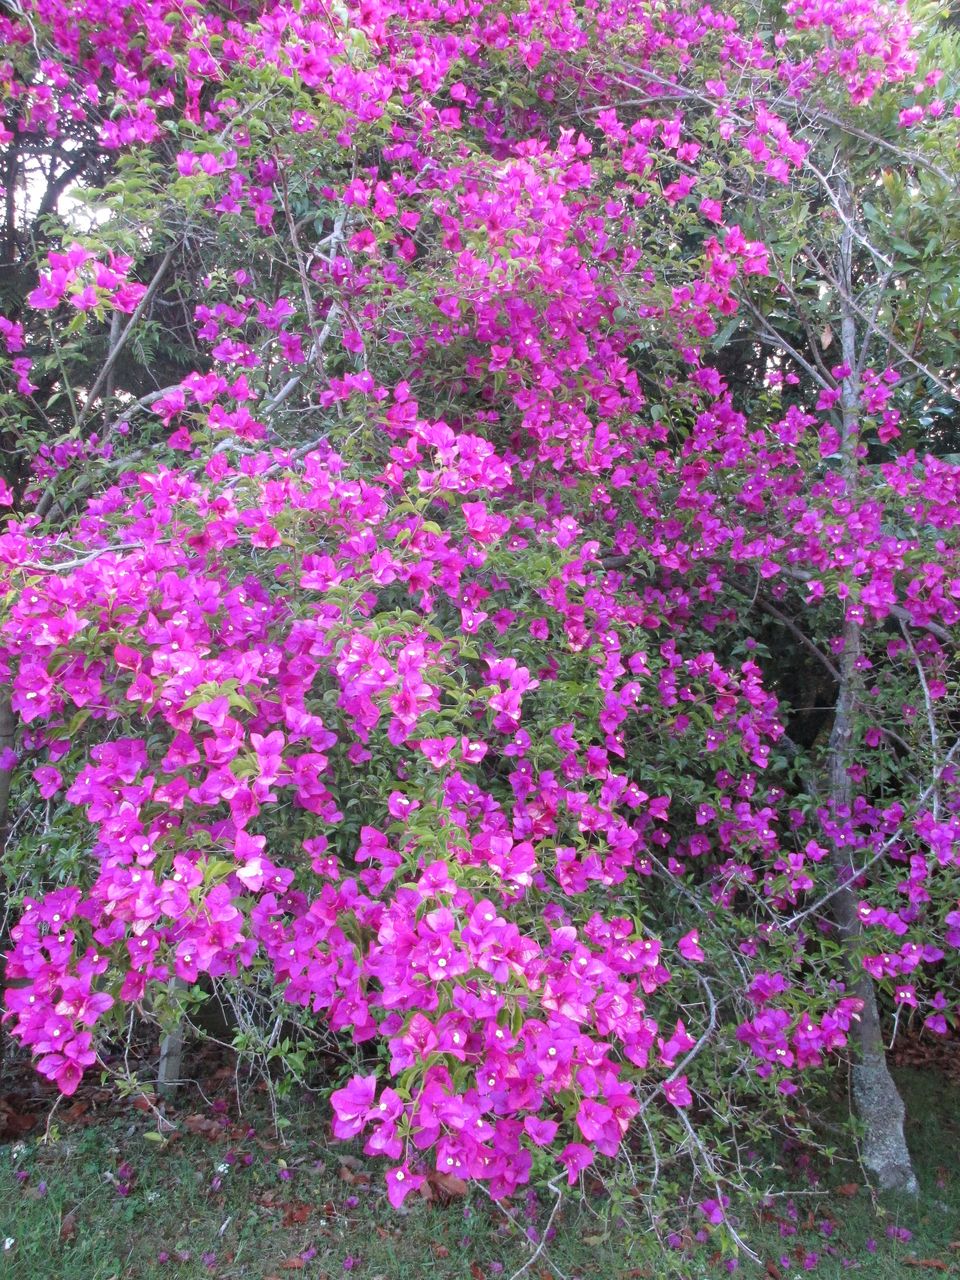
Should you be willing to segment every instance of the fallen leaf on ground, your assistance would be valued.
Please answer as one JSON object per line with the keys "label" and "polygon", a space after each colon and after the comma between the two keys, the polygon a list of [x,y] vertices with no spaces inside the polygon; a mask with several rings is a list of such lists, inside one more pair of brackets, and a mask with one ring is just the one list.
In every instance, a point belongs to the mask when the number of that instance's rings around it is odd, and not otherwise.
{"label": "fallen leaf on ground", "polygon": [[341,1180],[348,1185],[370,1185],[370,1173],[364,1170],[361,1162],[352,1157],[342,1157],[339,1163]]}
{"label": "fallen leaf on ground", "polygon": [[312,1206],[306,1203],[296,1201],[289,1204],[285,1209],[283,1220],[283,1226],[286,1227],[305,1223],[308,1219],[312,1210]]}
{"label": "fallen leaf on ground", "polygon": [[188,1132],[195,1135],[200,1135],[211,1137],[218,1135],[220,1131],[220,1126],[217,1121],[199,1114],[193,1114],[185,1117],[183,1123]]}
{"label": "fallen leaf on ground", "polygon": [[467,1183],[462,1179],[452,1174],[440,1173],[432,1173],[428,1175],[428,1179],[435,1189],[450,1197],[461,1197],[467,1194]]}
{"label": "fallen leaf on ground", "polygon": [[37,1122],[37,1116],[22,1113],[13,1105],[5,1101],[0,1101],[0,1137],[18,1137],[33,1128]]}

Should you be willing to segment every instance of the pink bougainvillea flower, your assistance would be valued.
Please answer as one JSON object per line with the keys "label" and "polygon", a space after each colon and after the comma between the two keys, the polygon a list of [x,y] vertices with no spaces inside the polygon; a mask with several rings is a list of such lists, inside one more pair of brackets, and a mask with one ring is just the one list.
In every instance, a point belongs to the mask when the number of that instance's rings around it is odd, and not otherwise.
{"label": "pink bougainvillea flower", "polygon": [[701,963],[706,959],[699,942],[699,930],[694,928],[682,937],[677,944],[679,952],[686,960],[697,963]]}
{"label": "pink bougainvillea flower", "polygon": [[406,1164],[401,1166],[389,1169],[386,1174],[386,1178],[389,1202],[397,1209],[402,1205],[408,1195],[417,1190],[425,1183],[425,1176],[412,1173]]}
{"label": "pink bougainvillea flower", "polygon": [[674,1107],[683,1108],[691,1106],[693,1101],[686,1075],[681,1075],[674,1079],[664,1082],[662,1088],[667,1099]]}
{"label": "pink bougainvillea flower", "polygon": [[580,1143],[568,1143],[560,1153],[559,1158],[561,1163],[566,1167],[568,1176],[568,1184],[572,1186],[577,1180],[579,1174],[593,1162],[594,1156],[590,1148]]}
{"label": "pink bougainvillea flower", "polygon": [[371,1111],[376,1093],[377,1079],[376,1074],[364,1077],[355,1075],[348,1085],[332,1094],[331,1099],[335,1117],[334,1122],[334,1131],[337,1137],[348,1138],[356,1136],[362,1129]]}

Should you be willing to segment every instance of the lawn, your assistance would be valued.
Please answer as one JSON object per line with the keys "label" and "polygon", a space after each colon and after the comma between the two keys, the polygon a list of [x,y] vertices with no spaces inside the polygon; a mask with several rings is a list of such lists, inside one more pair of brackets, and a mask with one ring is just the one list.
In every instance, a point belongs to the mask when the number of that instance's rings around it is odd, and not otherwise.
{"label": "lawn", "polygon": [[[756,1249],[762,1264],[721,1256],[702,1219],[659,1239],[642,1220],[613,1222],[599,1191],[563,1206],[541,1252],[533,1256],[553,1203],[532,1194],[510,1207],[510,1217],[481,1194],[440,1184],[401,1214],[388,1206],[378,1164],[329,1139],[323,1104],[307,1096],[284,1106],[289,1123],[279,1139],[262,1096],[238,1117],[232,1093],[216,1098],[185,1092],[172,1118],[177,1128],[161,1138],[152,1110],[93,1089],[0,1150],[0,1276],[5,1280],[266,1280],[300,1274],[307,1280],[494,1280],[522,1273],[539,1280],[718,1280],[734,1272],[774,1277],[863,1275],[871,1280],[960,1274],[960,1090],[930,1068],[900,1070],[912,1118],[909,1135],[922,1185],[920,1198],[897,1204],[872,1197],[854,1163],[790,1152],[770,1161],[771,1196],[764,1208],[736,1210],[739,1231]],[[787,1180],[794,1194],[777,1191]]]}

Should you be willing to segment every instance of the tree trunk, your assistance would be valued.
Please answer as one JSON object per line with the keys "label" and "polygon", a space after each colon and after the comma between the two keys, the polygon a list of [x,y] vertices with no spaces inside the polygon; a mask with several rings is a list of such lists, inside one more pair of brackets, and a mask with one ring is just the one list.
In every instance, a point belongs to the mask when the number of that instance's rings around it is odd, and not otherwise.
{"label": "tree trunk", "polygon": [[[185,1043],[184,1024],[181,1020],[161,1037],[157,1082],[157,1092],[160,1097],[168,1101],[172,1100],[182,1082],[182,1071]],[[185,985],[184,981],[178,978],[172,978],[169,984],[169,991],[172,999],[178,989],[182,989]]]}
{"label": "tree trunk", "polygon": [[[905,1107],[888,1068],[873,981],[858,965],[855,948],[862,929],[855,894],[851,886],[854,870],[849,852],[839,845],[831,846],[831,863],[840,884],[844,886],[833,898],[835,918],[848,955],[850,992],[864,1003],[859,1020],[852,1024],[851,1037],[855,1058],[851,1066],[854,1108],[865,1129],[861,1158],[864,1166],[882,1189],[915,1193],[918,1187],[904,1135]],[[848,619],[843,630],[844,649],[840,666],[841,678],[829,748],[829,788],[832,807],[838,818],[851,810],[852,790],[849,769],[853,761],[853,719],[856,701],[857,661],[860,651],[860,628]]]}
{"label": "tree trunk", "polygon": [[[864,1002],[859,1021],[854,1022],[851,1036],[855,1059],[851,1067],[855,1112],[865,1128],[861,1162],[882,1189],[917,1193],[917,1183],[904,1135],[905,1107],[887,1065],[874,985],[869,975],[860,967],[856,953],[861,926],[852,882],[855,872],[849,848],[837,842],[831,848],[831,862],[841,888],[834,898],[834,914],[848,956],[850,992]],[[841,463],[849,499],[855,496],[859,463],[859,389],[856,317],[853,305],[853,202],[848,182],[842,178],[838,194],[844,222],[840,245],[841,341],[843,362],[851,371],[842,384],[841,406],[842,414]],[[829,744],[829,800],[837,819],[852,814],[853,791],[850,769],[854,762],[854,729],[862,640],[860,625],[849,616],[844,620],[835,716]]]}

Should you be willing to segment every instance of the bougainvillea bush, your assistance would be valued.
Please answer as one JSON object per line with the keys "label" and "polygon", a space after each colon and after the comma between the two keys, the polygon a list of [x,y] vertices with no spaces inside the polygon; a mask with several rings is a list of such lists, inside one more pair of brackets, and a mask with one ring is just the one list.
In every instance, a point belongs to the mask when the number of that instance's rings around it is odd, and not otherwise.
{"label": "bougainvillea bush", "polygon": [[[210,982],[271,984],[276,1007],[357,1047],[358,1072],[332,1093],[333,1133],[383,1158],[394,1205],[436,1171],[479,1182],[499,1199],[536,1177],[570,1183],[623,1155],[651,1173],[682,1148],[711,1189],[704,1213],[722,1221],[717,1179],[741,1157],[715,1133],[797,1105],[796,1094],[881,1015],[944,1033],[954,1015],[959,937],[955,639],[960,610],[960,467],[926,444],[923,413],[953,394],[944,367],[955,300],[924,237],[953,197],[957,134],[949,76],[923,61],[904,6],[793,0],[782,9],[618,1],[192,4],[33,1],[1,15],[3,116],[10,252],[19,274],[0,323],[8,449],[0,659],[7,692],[8,875],[22,897],[7,956],[7,1026],[64,1094],[72,1092],[127,1021]],[[823,728],[807,734],[801,671],[817,671]],[[929,259],[924,307],[909,272]]]}

